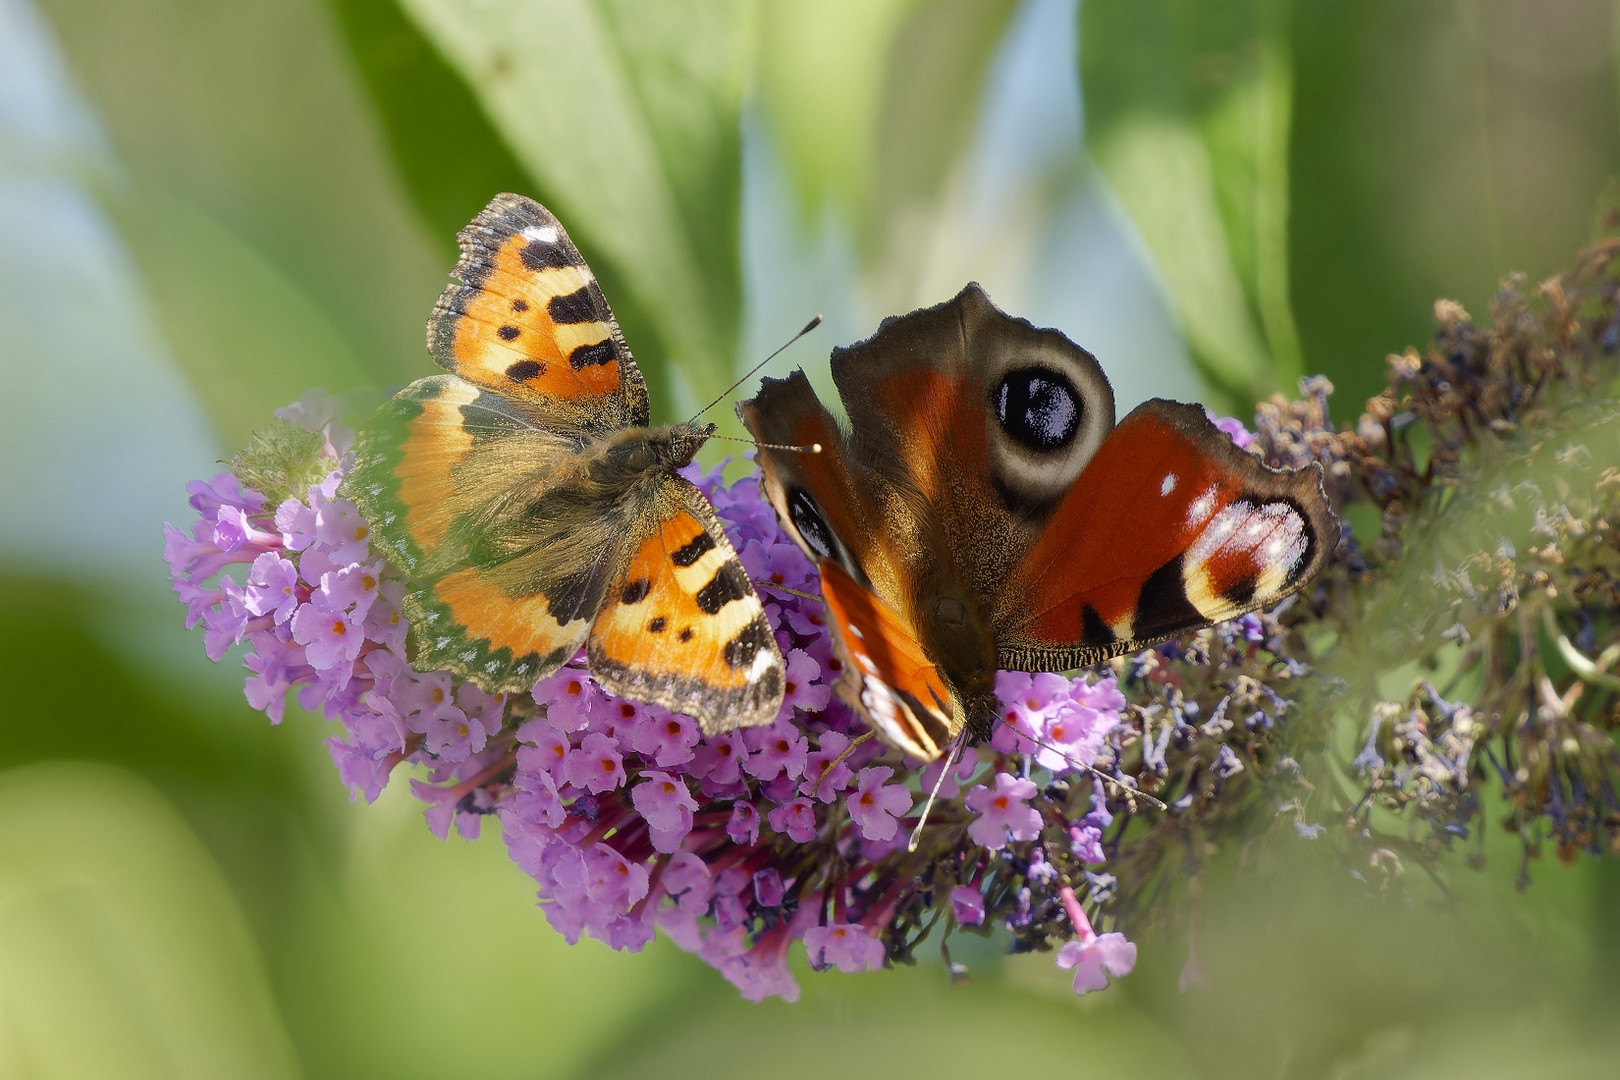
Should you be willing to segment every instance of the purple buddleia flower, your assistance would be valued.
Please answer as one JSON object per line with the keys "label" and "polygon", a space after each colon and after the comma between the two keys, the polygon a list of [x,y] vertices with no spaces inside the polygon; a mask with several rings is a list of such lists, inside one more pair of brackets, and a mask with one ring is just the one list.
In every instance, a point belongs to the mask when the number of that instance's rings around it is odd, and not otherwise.
{"label": "purple buddleia flower", "polygon": [[984,897],[978,888],[966,884],[952,888],[950,896],[952,915],[955,921],[963,925],[981,925],[985,919],[985,910]]}
{"label": "purple buddleia flower", "polygon": [[299,602],[297,567],[274,551],[265,551],[254,560],[244,592],[244,603],[250,613],[257,616],[269,615],[278,626],[290,619]]}
{"label": "purple buddleia flower", "polygon": [[[1052,803],[1054,830],[1046,832],[1028,767],[1064,776],[1098,761],[1125,704],[1112,682],[1004,672],[997,678],[1010,722],[990,745],[921,769],[884,746],[832,692],[842,669],[819,599],[814,567],[783,534],[751,477],[727,486],[720,471],[687,473],[710,498],[765,600],[785,659],[785,708],[772,725],[705,736],[691,718],[608,694],[590,677],[583,653],[523,694],[490,694],[446,671],[415,671],[408,660],[404,575],[370,547],[370,526],[341,494],[349,435],[326,405],[305,402],[285,418],[320,425],[319,453],[269,501],[224,473],[190,488],[199,517],[191,532],[166,527],[164,555],[191,626],[201,622],[211,657],[245,646],[245,698],[279,722],[288,693],[341,727],[326,743],[342,784],[369,803],[403,767],[434,835],[476,836],[489,817],[498,822],[512,860],[534,880],[546,919],[570,942],[591,936],[617,949],[637,950],[660,931],[713,965],[751,1000],[799,993],[786,959],[801,947],[815,969],[871,970],[915,944],[899,938],[923,882],[912,870],[895,874],[924,798],[940,778],[935,822],[968,821],[968,829],[926,823],[924,839],[949,846],[930,855],[962,869],[960,882],[937,894],[957,926],[1009,925],[1037,934],[1036,899],[1062,879],[1057,866],[1033,847],[1038,837],[1103,858],[1088,803],[1069,819]],[[988,882],[1002,867],[1021,868],[1030,883],[1011,890]],[[834,881],[806,871],[806,855],[846,869]]]}
{"label": "purple buddleia flower", "polygon": [[976,843],[989,850],[999,849],[1010,840],[1034,840],[1039,834],[1042,823],[1038,812],[1027,803],[1037,794],[1038,788],[1032,781],[1005,773],[995,773],[992,787],[976,786],[968,791],[964,801],[966,808],[979,814],[969,826],[969,834]]}
{"label": "purple buddleia flower", "polygon": [[816,811],[810,799],[801,796],[775,808],[767,814],[767,821],[771,829],[786,836],[795,843],[807,843],[814,839],[816,832]]}
{"label": "purple buddleia flower", "polygon": [[881,942],[864,927],[858,924],[831,923],[810,929],[805,936],[806,950],[812,966],[818,969],[833,967],[842,972],[853,973],[881,968],[884,958],[884,950]]}
{"label": "purple buddleia flower", "polygon": [[898,819],[912,807],[912,795],[902,787],[886,783],[895,771],[887,765],[863,769],[856,779],[856,788],[848,797],[849,814],[866,840],[885,841],[893,838],[898,830]]}

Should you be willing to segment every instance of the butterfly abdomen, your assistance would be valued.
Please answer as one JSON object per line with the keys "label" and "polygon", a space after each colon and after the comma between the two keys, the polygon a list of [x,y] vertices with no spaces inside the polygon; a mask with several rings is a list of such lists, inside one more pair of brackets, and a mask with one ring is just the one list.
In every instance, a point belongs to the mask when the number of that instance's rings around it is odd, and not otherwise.
{"label": "butterfly abdomen", "polygon": [[928,580],[919,594],[923,617],[916,621],[924,634],[924,647],[954,690],[965,697],[988,692],[992,686],[997,665],[993,638],[977,596],[954,575],[945,575]]}

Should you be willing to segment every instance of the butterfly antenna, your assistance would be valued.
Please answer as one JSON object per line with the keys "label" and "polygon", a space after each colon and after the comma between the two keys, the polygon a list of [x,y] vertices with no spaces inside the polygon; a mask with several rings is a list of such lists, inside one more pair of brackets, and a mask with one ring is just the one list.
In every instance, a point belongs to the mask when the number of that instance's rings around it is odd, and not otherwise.
{"label": "butterfly antenna", "polygon": [[813,601],[826,605],[823,597],[810,593],[763,579],[751,579],[751,583],[757,588],[765,588],[791,595],[801,599]]}
{"label": "butterfly antenna", "polygon": [[[753,367],[708,405],[692,417],[693,421],[728,398],[734,391],[778,355],[822,323],[823,317],[819,314],[811,320],[796,334]],[[789,446],[787,449],[798,449]]]}
{"label": "butterfly antenna", "polygon": [[952,746],[951,752],[930,793],[917,824],[910,836],[907,847],[908,853],[917,851],[922,833],[934,804],[947,776],[953,772],[960,758],[969,736],[968,729],[964,729]]}
{"label": "butterfly antenna", "polygon": [[821,453],[823,448],[820,442],[801,445],[762,443],[749,439],[717,435],[711,435],[711,439],[744,443],[760,449],[770,449],[794,452]]}
{"label": "butterfly antenna", "polygon": [[860,745],[874,736],[875,732],[869,729],[852,740],[840,754],[822,772],[812,789],[812,797],[822,781],[834,771]]}

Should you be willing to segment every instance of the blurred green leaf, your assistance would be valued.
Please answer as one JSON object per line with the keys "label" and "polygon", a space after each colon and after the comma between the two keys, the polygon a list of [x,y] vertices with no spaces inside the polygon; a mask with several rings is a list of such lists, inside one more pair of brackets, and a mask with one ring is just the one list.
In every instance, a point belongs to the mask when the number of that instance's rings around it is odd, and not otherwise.
{"label": "blurred green leaf", "polygon": [[910,296],[929,250],[927,235],[937,224],[937,203],[978,129],[987,75],[1017,6],[1014,0],[901,0],[891,3],[777,3],[766,7],[761,86],[771,137],[795,192],[804,222],[813,224],[826,206],[839,211],[853,230],[860,257],[888,295]]}
{"label": "blurred green leaf", "polygon": [[981,977],[952,985],[942,965],[930,959],[910,967],[853,975],[794,968],[803,995],[795,1004],[773,999],[753,1005],[714,974],[659,1016],[648,1016],[642,1037],[606,1051],[590,1076],[640,1076],[656,1073],[727,1080],[769,1075],[774,1080],[822,1080],[830,1075],[990,1078],[1010,1074],[1128,1076],[1140,1071],[1164,1079],[1201,1074],[1166,1036],[1157,1017],[1128,1001],[1128,980],[1107,993],[1075,998],[1071,976],[1056,969],[1049,953],[1020,956]]}
{"label": "blurred green leaf", "polygon": [[[511,862],[493,818],[479,841],[433,839],[423,823],[422,806],[399,775],[375,805],[352,804],[331,819],[348,853],[329,895],[311,890],[298,910],[283,915],[299,946],[284,968],[288,1020],[307,1037],[303,1047],[311,1075],[417,1077],[508,1076],[563,1078],[596,1075],[585,1068],[602,1045],[646,1041],[647,1018],[676,1012],[706,969],[662,940],[639,953],[615,952],[591,938],[569,946],[535,904],[535,883]],[[324,778],[335,786],[338,779],[329,767]]]}
{"label": "blurred green leaf", "polygon": [[932,233],[939,227],[938,206],[949,178],[961,163],[977,132],[988,71],[1017,6],[1012,0],[941,0],[915,7],[899,26],[891,48],[872,152],[873,189],[863,202],[856,240],[867,265],[882,284],[875,291],[888,296],[912,296],[934,248]]}
{"label": "blurred green leaf", "polygon": [[815,224],[826,206],[842,212],[851,225],[861,222],[874,185],[875,153],[890,56],[901,25],[920,0],[780,0],[763,5],[758,88],[770,144],[783,164],[805,224]]}
{"label": "blurred green leaf", "polygon": [[154,1077],[273,1077],[302,1075],[278,1012],[262,960],[217,868],[185,824],[158,794],[123,770],[88,764],[47,764],[0,772],[0,1028],[0,1071],[8,1075]]}
{"label": "blurred green leaf", "polygon": [[1152,254],[1197,365],[1230,407],[1250,403],[1272,390],[1292,384],[1302,369],[1288,295],[1288,156],[1292,70],[1288,49],[1289,0],[1243,0],[1215,5],[1188,0],[1090,0],[1080,6],[1080,66],[1088,146]]}
{"label": "blurred green leaf", "polygon": [[111,143],[117,169],[101,190],[146,281],[168,344],[200,389],[227,444],[236,443],[275,408],[316,384],[341,393],[356,381],[395,385],[427,370],[422,326],[450,264],[432,247],[397,182],[366,101],[323,3],[307,0],[264,5],[198,5],[187,0],[40,0],[73,71]]}
{"label": "blurred green leaf", "polygon": [[109,203],[115,221],[139,265],[163,337],[227,446],[245,446],[250,432],[268,423],[271,408],[296,400],[312,387],[338,393],[388,377],[351,350],[329,307],[319,303],[261,249],[198,206],[156,187]]}
{"label": "blurred green leaf", "polygon": [[697,397],[716,394],[731,381],[739,313],[740,111],[750,43],[745,0],[691,0],[653,5],[584,0],[465,2],[461,0],[401,0],[401,4],[467,83],[516,157],[534,179],[538,195],[563,221],[595,268],[652,385],[654,411],[670,416],[684,411],[689,403],[675,401],[658,358],[678,365]]}
{"label": "blurred green leaf", "polygon": [[1600,194],[1620,168],[1620,112],[1616,108],[1615,7],[1607,0],[1574,0],[1554,5],[1518,0],[1466,5],[1413,4],[1401,0],[1326,0],[1296,6],[1292,36],[1295,85],[1291,170],[1290,288],[1308,367],[1331,375],[1349,419],[1382,382],[1386,355],[1429,339],[1435,298],[1461,300],[1479,319],[1503,275],[1522,270],[1535,281],[1557,270],[1589,236]]}
{"label": "blurred green leaf", "polygon": [[524,192],[532,181],[491,125],[470,89],[401,10],[397,0],[330,0],[350,51],[368,89],[393,158],[419,210],[448,259],[454,260],[454,237],[497,192]]}

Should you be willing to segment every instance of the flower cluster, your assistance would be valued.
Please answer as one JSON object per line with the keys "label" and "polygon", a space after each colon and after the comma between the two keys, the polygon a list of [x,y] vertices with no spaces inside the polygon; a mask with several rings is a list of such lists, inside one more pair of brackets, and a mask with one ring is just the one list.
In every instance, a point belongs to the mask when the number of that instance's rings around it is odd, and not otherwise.
{"label": "flower cluster", "polygon": [[[1327,380],[1306,380],[1301,398],[1262,404],[1253,432],[1221,420],[1237,444],[1277,466],[1323,465],[1334,506],[1370,529],[1346,534],[1319,581],[1279,606],[1113,662],[1085,678],[1000,672],[1002,724],[959,762],[921,767],[875,739],[830,690],[839,675],[811,565],[780,532],[753,479],[689,472],[713,503],[762,598],[788,667],[784,711],[772,725],[706,739],[689,718],[603,693],[578,658],[524,695],[489,695],[445,672],[413,671],[399,611],[404,582],[368,545],[367,524],[339,494],[349,436],[325,405],[308,400],[282,413],[222,475],[190,487],[199,518],[188,534],[169,527],[165,553],[180,597],[214,660],[245,644],[248,702],[279,722],[286,693],[341,724],[329,747],[346,784],[372,800],[404,764],[436,835],[473,834],[494,814],[513,860],[537,881],[542,910],[561,934],[636,950],[659,931],[712,964],[751,998],[798,993],[786,959],[797,941],[813,968],[855,971],[907,960],[928,932],[1007,932],[1014,950],[1052,950],[1081,993],[1131,970],[1136,949],[1114,926],[1140,934],[1193,915],[1204,865],[1253,830],[1270,827],[1353,856],[1355,873],[1395,881],[1406,859],[1431,859],[1478,835],[1489,780],[1502,787],[1506,825],[1522,838],[1526,861],[1550,841],[1562,858],[1620,850],[1615,733],[1620,715],[1620,241],[1608,241],[1529,295],[1518,279],[1506,283],[1485,326],[1444,302],[1432,347],[1391,358],[1389,387],[1345,430],[1329,421]],[[1417,661],[1423,670],[1407,690],[1386,698],[1389,672]],[[1338,758],[1342,727],[1356,729],[1355,750]]]}
{"label": "flower cluster", "polygon": [[[938,921],[945,932],[1008,927],[1017,949],[1053,949],[1081,993],[1131,971],[1136,949],[1119,931],[1095,932],[1112,892],[1107,831],[1135,808],[1131,777],[1104,784],[1087,768],[1121,759],[1128,732],[1116,679],[1001,673],[997,687],[1007,712],[992,741],[953,764],[923,768],[876,740],[830,690],[839,673],[811,565],[782,533],[752,478],[725,485],[720,472],[688,474],[709,496],[762,597],[786,662],[786,700],[774,724],[705,738],[690,718],[607,694],[592,681],[581,656],[522,695],[491,695],[445,671],[418,672],[409,664],[399,575],[368,543],[368,525],[339,493],[350,436],[324,403],[310,399],[288,409],[218,476],[189,487],[198,516],[189,533],[167,527],[165,555],[191,627],[201,623],[211,659],[245,644],[246,700],[279,723],[287,693],[342,727],[327,743],[344,783],[371,801],[403,764],[435,834],[476,835],[485,816],[495,816],[513,861],[534,878],[548,921],[571,942],[588,935],[619,949],[639,949],[659,931],[709,962],[751,999],[798,994],[786,958],[799,941],[812,968],[860,971],[904,959]],[[938,800],[923,824],[922,798],[937,788]]]}
{"label": "flower cluster", "polygon": [[[1610,239],[1581,254],[1573,269],[1530,290],[1518,276],[1504,281],[1483,324],[1452,301],[1435,304],[1437,331],[1428,348],[1389,357],[1389,387],[1369,401],[1355,426],[1338,431],[1326,420],[1326,384],[1315,384],[1303,402],[1272,401],[1261,409],[1259,438],[1280,461],[1311,457],[1327,464],[1335,502],[1342,508],[1361,503],[1375,511],[1376,534],[1364,537],[1324,576],[1313,614],[1324,645],[1355,626],[1356,649],[1321,653],[1320,668],[1335,675],[1346,692],[1315,731],[1320,756],[1333,760],[1328,715],[1360,728],[1359,753],[1337,767],[1353,786],[1344,796],[1336,783],[1317,794],[1320,813],[1345,822],[1357,873],[1392,880],[1406,859],[1430,860],[1468,840],[1479,844],[1470,861],[1483,860],[1483,818],[1490,784],[1500,785],[1503,805],[1491,811],[1522,843],[1521,883],[1527,882],[1529,861],[1549,842],[1562,860],[1620,851],[1620,758],[1613,739],[1620,722],[1620,380],[1620,240]],[[1376,692],[1378,675],[1417,661],[1424,670],[1404,694],[1387,699]]]}

